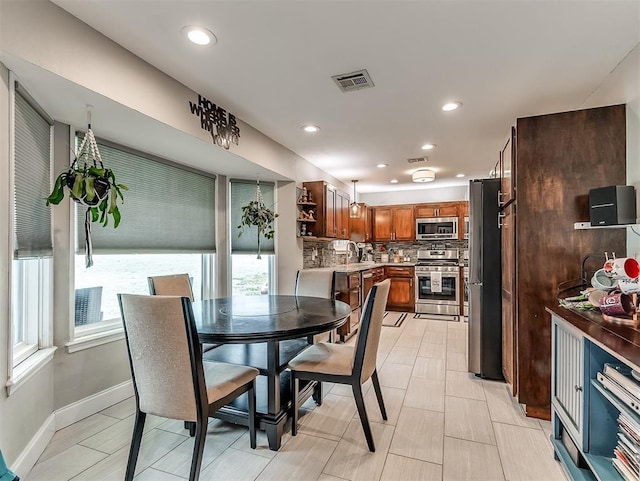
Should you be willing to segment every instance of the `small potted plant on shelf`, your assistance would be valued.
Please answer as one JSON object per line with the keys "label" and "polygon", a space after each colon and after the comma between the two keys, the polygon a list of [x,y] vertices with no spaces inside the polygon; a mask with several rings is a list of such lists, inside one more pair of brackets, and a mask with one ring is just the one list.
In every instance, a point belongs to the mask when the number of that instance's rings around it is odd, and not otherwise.
{"label": "small potted plant on shelf", "polygon": [[245,227],[257,227],[257,258],[261,259],[260,243],[262,235],[266,239],[272,239],[275,234],[273,222],[279,215],[265,205],[258,180],[256,190],[256,200],[252,200],[246,205],[242,207],[242,212],[240,224],[236,227],[240,230],[238,237],[242,235]]}
{"label": "small potted plant on shelf", "polygon": [[86,252],[87,257],[86,264],[89,268],[92,264],[91,253],[90,223],[98,221],[105,227],[109,224],[109,216],[113,217],[113,224],[116,229],[120,223],[121,215],[117,203],[118,197],[122,202],[124,198],[122,192],[129,189],[123,184],[117,183],[114,172],[104,166],[90,125],[81,143],[78,153],[69,169],[62,172],[57,177],[52,191],[45,202],[47,206],[51,204],[58,205],[64,198],[67,191],[71,199],[80,204],[87,207],[85,218]]}

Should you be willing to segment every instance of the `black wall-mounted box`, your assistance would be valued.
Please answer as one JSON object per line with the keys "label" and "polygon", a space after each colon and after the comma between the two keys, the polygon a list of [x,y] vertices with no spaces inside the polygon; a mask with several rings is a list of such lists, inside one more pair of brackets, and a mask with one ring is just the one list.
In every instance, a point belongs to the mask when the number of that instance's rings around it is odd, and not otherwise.
{"label": "black wall-mounted box", "polygon": [[590,222],[592,226],[620,225],[636,223],[636,201],[635,188],[632,186],[608,186],[589,190]]}

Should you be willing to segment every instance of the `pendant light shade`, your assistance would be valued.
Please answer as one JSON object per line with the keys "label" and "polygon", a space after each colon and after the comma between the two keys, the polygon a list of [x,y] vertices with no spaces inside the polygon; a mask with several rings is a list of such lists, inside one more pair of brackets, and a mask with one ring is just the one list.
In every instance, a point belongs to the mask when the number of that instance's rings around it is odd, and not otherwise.
{"label": "pendant light shade", "polygon": [[435,172],[431,170],[427,169],[418,170],[412,174],[412,182],[430,182],[435,180]]}
{"label": "pendant light shade", "polygon": [[362,206],[361,205],[357,203],[356,194],[356,184],[359,180],[352,180],[354,193],[353,194],[353,200],[350,205],[349,207],[350,215],[351,218],[360,218]]}

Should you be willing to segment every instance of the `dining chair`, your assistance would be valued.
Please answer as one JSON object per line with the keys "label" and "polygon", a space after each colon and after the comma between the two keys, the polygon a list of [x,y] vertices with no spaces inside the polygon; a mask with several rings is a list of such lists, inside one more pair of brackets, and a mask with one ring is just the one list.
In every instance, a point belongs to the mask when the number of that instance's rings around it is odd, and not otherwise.
{"label": "dining chair", "polygon": [[147,414],[184,421],[195,424],[195,440],[189,477],[189,481],[198,481],[207,431],[208,420],[217,410],[247,392],[249,409],[247,419],[252,449],[256,447],[256,416],[255,379],[259,371],[251,367],[204,361],[193,316],[192,305],[187,297],[118,294],[133,381],[136,403],[136,415],[125,480],[133,480]]}
{"label": "dining chair", "polygon": [[[154,276],[148,277],[148,282],[149,290],[151,295],[164,295],[181,296],[188,297],[193,303],[194,299],[191,280],[188,274],[174,274],[172,275]],[[203,344],[202,347],[203,352],[206,352],[219,346],[219,344]]]}
{"label": "dining chair", "polygon": [[[295,290],[295,296],[301,296],[335,299],[335,271],[303,270],[299,270],[296,275]],[[309,336],[308,340],[309,344],[327,339],[328,336],[328,342],[334,342],[335,334],[335,329],[327,333],[317,334],[314,336]]]}
{"label": "dining chair", "polygon": [[291,405],[292,435],[297,435],[299,380],[311,380],[351,385],[359,415],[369,450],[374,453],[375,446],[365,407],[362,389],[362,384],[371,378],[383,419],[388,420],[376,369],[376,360],[383,318],[390,286],[390,279],[374,284],[367,296],[361,318],[361,325],[355,346],[345,344],[321,343],[311,345],[291,360],[288,365],[291,371],[292,401]]}
{"label": "dining chair", "polygon": [[188,297],[193,303],[194,297],[191,282],[188,274],[173,274],[175,275],[152,276],[148,278],[149,291],[151,295],[162,295],[181,296]]}

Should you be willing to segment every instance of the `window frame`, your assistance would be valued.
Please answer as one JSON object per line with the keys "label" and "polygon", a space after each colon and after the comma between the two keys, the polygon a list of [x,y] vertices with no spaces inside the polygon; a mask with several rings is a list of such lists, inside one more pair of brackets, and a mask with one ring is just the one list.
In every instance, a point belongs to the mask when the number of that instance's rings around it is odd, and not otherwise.
{"label": "window frame", "polygon": [[[16,269],[16,262],[27,262],[27,259],[13,259],[15,248],[15,170],[16,154],[15,141],[16,129],[15,120],[16,86],[19,81],[13,72],[9,70],[9,100],[8,104],[9,118],[8,140],[9,148],[9,175],[8,184],[9,200],[8,211],[9,215],[8,230],[11,236],[9,242],[10,260],[8,264],[9,296],[8,316],[7,381],[5,385],[7,395],[10,396],[28,380],[53,359],[56,348],[53,344],[53,257],[30,259],[37,260],[37,266],[27,266],[29,272],[25,272],[25,264]],[[50,149],[49,154],[49,183],[53,181],[54,147],[53,121],[31,96],[25,88],[21,86],[22,95],[29,103],[49,124]],[[28,342],[20,341],[14,344],[14,320],[16,316],[14,306],[19,299],[21,317],[27,311],[28,319],[20,321],[26,326]],[[13,279],[20,274],[23,289],[28,282],[30,289],[36,288],[38,301],[36,313],[29,305],[35,296],[19,296]]]}

